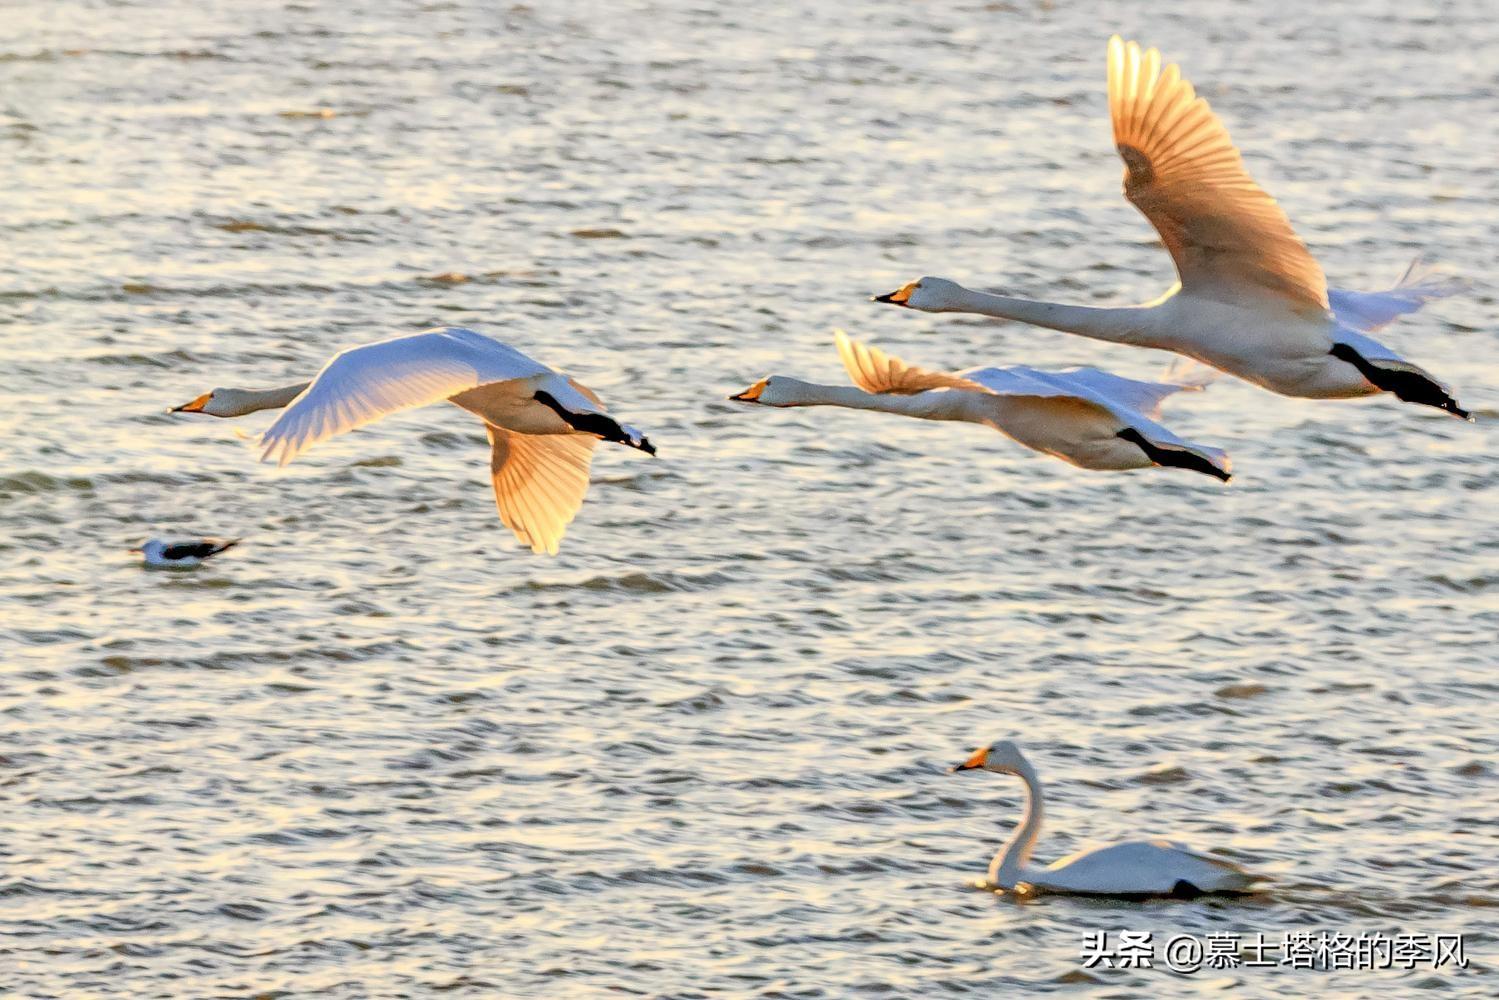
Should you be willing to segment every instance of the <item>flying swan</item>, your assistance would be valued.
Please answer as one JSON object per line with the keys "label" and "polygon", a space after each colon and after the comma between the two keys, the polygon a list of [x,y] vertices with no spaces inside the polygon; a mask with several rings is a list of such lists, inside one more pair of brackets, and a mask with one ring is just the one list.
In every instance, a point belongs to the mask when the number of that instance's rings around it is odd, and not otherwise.
{"label": "flying swan", "polygon": [[288,407],[259,439],[263,459],[285,464],[316,443],[400,411],[447,399],[483,420],[491,442],[491,475],[500,517],[520,541],[537,553],[556,554],[563,534],[582,503],[589,484],[589,468],[594,446],[601,440],[623,444],[654,455],[657,450],[638,430],[614,421],[593,391],[509,346],[465,328],[441,328],[348,349],[336,354],[310,382],[265,391],[217,388],[173,410],[230,418],[266,409]]}
{"label": "flying swan", "polygon": [[919,369],[849,338],[842,330],[834,332],[837,349],[854,386],[819,385],[784,376],[768,376],[729,399],[773,407],[828,405],[898,414],[922,419],[972,422],[996,429],[1025,446],[1090,470],[1125,470],[1157,466],[1184,468],[1228,481],[1232,465],[1224,451],[1182,440],[1154,421],[1164,398],[1195,385],[1134,381],[1089,367],[1056,372],[1025,367],[981,368],[950,374]]}
{"label": "flying swan", "polygon": [[1014,742],[1000,741],[980,749],[962,763],[948,769],[952,772],[980,769],[1021,777],[1026,789],[1025,813],[1018,829],[994,857],[988,871],[986,888],[1057,893],[1138,897],[1161,896],[1193,897],[1212,893],[1245,893],[1265,877],[1251,874],[1231,862],[1195,850],[1180,843],[1166,840],[1134,841],[1079,852],[1042,867],[1030,865],[1030,856],[1040,831],[1043,815],[1041,785],[1033,768]]}
{"label": "flying swan", "polygon": [[1471,419],[1444,384],[1368,335],[1428,301],[1461,291],[1467,283],[1413,265],[1396,287],[1384,292],[1329,291],[1321,269],[1277,203],[1252,180],[1224,126],[1172,63],[1162,71],[1159,52],[1115,36],[1108,46],[1108,93],[1116,147],[1124,162],[1124,194],[1154,226],[1174,262],[1180,282],[1155,301],[1140,306],[1100,308],[1028,300],[974,291],[942,278],[924,277],[874,300],[930,312],[965,312],[1009,319],[1102,340],[1175,351],[1284,395],[1315,398],[1360,397],[1387,390],[1403,401],[1438,407],[1460,418]]}
{"label": "flying swan", "polygon": [[141,554],[143,563],[147,568],[193,569],[202,565],[204,561],[238,544],[241,539],[200,538],[188,540],[173,540],[151,539],[129,552]]}

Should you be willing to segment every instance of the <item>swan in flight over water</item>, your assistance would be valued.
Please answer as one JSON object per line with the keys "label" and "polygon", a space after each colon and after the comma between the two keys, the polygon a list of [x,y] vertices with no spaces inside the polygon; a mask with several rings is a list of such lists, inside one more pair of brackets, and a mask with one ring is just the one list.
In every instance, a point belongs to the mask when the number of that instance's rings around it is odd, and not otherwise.
{"label": "swan in flight over water", "polygon": [[970,290],[947,279],[924,277],[874,300],[930,312],[965,312],[1013,320],[1103,340],[1178,352],[1285,396],[1344,399],[1389,391],[1404,401],[1437,407],[1461,418],[1471,419],[1442,382],[1369,336],[1373,331],[1430,300],[1460,292],[1467,283],[1413,266],[1399,284],[1385,292],[1329,291],[1322,269],[1292,228],[1280,206],[1252,180],[1224,126],[1172,63],[1162,71],[1159,52],[1113,36],[1108,46],[1108,94],[1116,147],[1125,164],[1124,193],[1157,230],[1177,269],[1179,284],[1154,301],[1141,306],[1101,308],[1028,300]]}
{"label": "swan in flight over water", "polygon": [[1245,893],[1266,877],[1250,874],[1231,862],[1195,850],[1177,842],[1164,840],[1134,841],[1079,852],[1044,867],[1031,866],[1030,859],[1043,819],[1041,784],[1033,768],[1014,742],[1000,741],[980,749],[962,763],[948,769],[953,772],[979,769],[1021,777],[1026,789],[1026,809],[1018,830],[994,857],[988,871],[986,888],[1074,894],[1138,897],[1161,896],[1191,897],[1213,893]]}
{"label": "swan in flight over water", "polygon": [[1199,385],[1134,381],[1089,367],[1053,372],[1026,367],[978,368],[950,375],[914,367],[851,339],[841,330],[834,333],[838,351],[854,386],[819,385],[784,376],[767,376],[729,399],[775,407],[828,405],[898,414],[922,419],[972,422],[994,428],[1025,446],[1090,470],[1124,470],[1160,466],[1184,468],[1228,482],[1232,465],[1222,450],[1185,441],[1154,421],[1164,398]]}
{"label": "swan in flight over water", "polygon": [[152,538],[130,552],[142,554],[144,565],[150,568],[189,569],[197,568],[207,559],[236,545],[241,539],[201,538],[197,539],[169,541]]}
{"label": "swan in flight over water", "polygon": [[589,485],[589,468],[595,444],[601,440],[627,445],[653,455],[657,450],[638,430],[609,418],[599,397],[584,386],[504,344],[467,329],[454,327],[433,330],[344,350],[332,358],[311,382],[271,390],[215,389],[173,410],[231,418],[265,409],[288,407],[259,439],[263,460],[275,459],[282,466],[314,444],[396,412],[446,400],[478,416],[486,426],[492,447],[491,476],[500,517],[517,538],[537,553],[557,554],[559,541],[581,505]]}

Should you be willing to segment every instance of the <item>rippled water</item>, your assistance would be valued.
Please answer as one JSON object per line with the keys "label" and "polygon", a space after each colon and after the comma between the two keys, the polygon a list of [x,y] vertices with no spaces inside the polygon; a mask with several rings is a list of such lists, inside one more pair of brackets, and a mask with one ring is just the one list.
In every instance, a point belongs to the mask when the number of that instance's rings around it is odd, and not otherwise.
{"label": "rippled water", "polygon": [[[1322,4],[1294,16],[1223,1],[1116,13],[1071,4],[726,4],[214,3],[11,5],[0,36],[0,136],[7,159],[1,254],[0,620],[8,637],[0,682],[0,983],[26,996],[1008,996],[1051,991],[1112,996],[1494,995],[1499,925],[1496,633],[1499,629],[1499,356],[1490,286],[1499,206],[1499,27],[1483,5]],[[1391,343],[1456,384],[1478,425],[1386,400],[1333,404],[1284,400],[1229,380],[1171,410],[1170,424],[1236,455],[1233,487],[1180,473],[1095,475],[1026,452],[985,430],[826,410],[740,411],[722,398],[769,371],[837,380],[833,325],[927,365],[1092,363],[1147,376],[1167,358],[1015,326],[903,313],[863,299],[926,272],[1040,297],[1125,302],[1157,294],[1170,264],[1119,191],[1103,96],[1104,39],[1115,29],[1162,46],[1207,93],[1340,286],[1383,288],[1421,248],[1477,280],[1477,288],[1394,327]],[[482,428],[456,408],[427,408],[325,444],[285,471],[257,465],[233,423],[163,413],[214,385],[276,385],[304,378],[338,347],[438,324],[465,324],[504,338],[585,380],[661,446],[661,459],[601,447],[588,500],[554,561],[521,551],[493,514]],[[941,773],[979,741],[1020,738],[1047,782],[1049,815],[1039,857],[1140,834],[1176,834],[1276,876],[1263,899],[1142,905],[1046,899],[1026,904],[967,888],[1017,815],[1020,789],[1006,778]],[[1328,974],[1267,968],[1199,974],[1080,969],[1084,931],[1397,931],[1467,934],[1468,970]],[[196,574],[143,573],[126,547],[172,532],[244,535],[247,543]]]}

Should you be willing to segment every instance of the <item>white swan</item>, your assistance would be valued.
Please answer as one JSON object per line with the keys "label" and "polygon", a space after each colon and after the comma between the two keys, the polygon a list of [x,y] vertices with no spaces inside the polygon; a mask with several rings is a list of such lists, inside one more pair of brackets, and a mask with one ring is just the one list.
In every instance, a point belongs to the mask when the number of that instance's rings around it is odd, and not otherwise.
{"label": "white swan", "polygon": [[190,569],[199,567],[205,560],[238,544],[240,539],[201,538],[197,539],[168,541],[154,538],[129,551],[143,555],[143,564],[149,568]]}
{"label": "white swan", "polygon": [[952,772],[979,769],[1021,777],[1026,789],[1025,814],[1016,832],[994,857],[988,870],[987,887],[1014,890],[1113,896],[1194,896],[1211,893],[1243,893],[1265,877],[1251,874],[1233,863],[1195,850],[1180,843],[1166,840],[1135,841],[1079,852],[1042,867],[1030,865],[1030,857],[1040,831],[1043,815],[1041,784],[1033,768],[1014,742],[1000,741],[980,749],[962,763],[948,769]]}
{"label": "white swan", "polygon": [[611,419],[597,396],[587,388],[510,347],[466,328],[443,328],[348,349],[334,356],[311,382],[271,390],[215,389],[174,410],[229,418],[265,409],[288,407],[261,437],[262,460],[275,459],[282,466],[313,444],[399,411],[446,399],[479,417],[486,425],[492,446],[491,475],[500,517],[520,541],[539,553],[556,554],[561,538],[587,493],[592,450],[599,440],[620,443],[655,455],[655,448],[638,430]]}
{"label": "white swan", "polygon": [[1033,301],[973,291],[946,279],[924,277],[874,300],[930,312],[965,312],[1010,319],[1103,340],[1168,350],[1183,354],[1284,395],[1317,398],[1348,398],[1388,391],[1405,401],[1435,406],[1462,418],[1470,418],[1441,381],[1366,335],[1399,315],[1419,309],[1425,301],[1459,292],[1466,283],[1412,268],[1395,288],[1383,293],[1329,292],[1321,267],[1293,231],[1281,207],[1250,178],[1226,129],[1173,64],[1161,70],[1159,52],[1112,37],[1108,48],[1108,88],[1115,143],[1125,164],[1124,193],[1157,230],[1176,267],[1180,282],[1158,299],[1142,306],[1102,308]]}
{"label": "white swan", "polygon": [[1158,414],[1161,401],[1173,393],[1201,386],[1134,381],[1089,367],[1053,372],[1026,367],[981,368],[950,374],[919,369],[850,339],[843,331],[835,331],[836,345],[854,386],[819,385],[784,376],[767,376],[729,399],[774,407],[827,405],[892,413],[924,419],[973,422],[996,429],[1023,445],[1089,470],[1124,470],[1158,466],[1180,467],[1229,481],[1231,465],[1224,451],[1185,441],[1151,419]]}

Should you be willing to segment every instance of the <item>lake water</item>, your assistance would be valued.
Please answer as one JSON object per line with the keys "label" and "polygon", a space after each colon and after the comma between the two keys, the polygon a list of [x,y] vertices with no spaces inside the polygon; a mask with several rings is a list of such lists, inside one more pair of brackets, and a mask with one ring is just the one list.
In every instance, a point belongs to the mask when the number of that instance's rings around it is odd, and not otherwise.
{"label": "lake water", "polygon": [[[1499,939],[1499,518],[1499,357],[1491,276],[1499,224],[1499,22],[1483,4],[1323,3],[1291,15],[1253,4],[790,3],[57,3],[7,4],[1,29],[0,428],[0,982],[17,997],[566,997],[1495,996]],[[1087,473],[1024,450],[991,431],[834,410],[750,411],[724,399],[770,371],[839,382],[834,326],[926,366],[1091,364],[1149,377],[1168,357],[975,318],[920,316],[865,301],[924,273],[1031,296],[1116,303],[1153,298],[1171,281],[1170,262],[1120,191],[1104,96],[1105,39],[1115,30],[1162,47],[1209,98],[1339,287],[1385,288],[1421,249],[1477,283],[1390,329],[1391,345],[1454,383],[1477,425],[1388,399],[1338,403],[1284,400],[1230,379],[1167,409],[1171,427],[1235,455],[1232,486],[1182,472]],[[494,516],[482,427],[455,407],[430,407],[323,444],[283,471],[256,464],[246,441],[270,415],[225,422],[163,412],[215,386],[272,386],[305,379],[337,348],[445,323],[504,338],[589,384],[660,447],[660,459],[602,446],[588,500],[554,560],[524,552]],[[942,770],[997,737],[1021,740],[1048,785],[1043,862],[1088,844],[1162,833],[1217,850],[1277,880],[1261,899],[1141,904],[1004,898],[970,888],[1019,814],[1018,782]],[[1381,972],[1083,970],[1085,933],[1463,933],[1470,967]],[[171,533],[244,535],[245,544],[193,574],[146,573],[126,548]]]}

